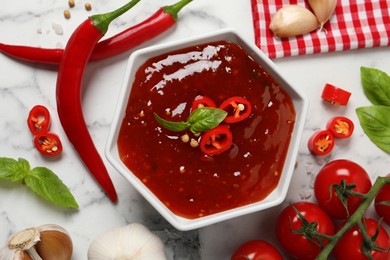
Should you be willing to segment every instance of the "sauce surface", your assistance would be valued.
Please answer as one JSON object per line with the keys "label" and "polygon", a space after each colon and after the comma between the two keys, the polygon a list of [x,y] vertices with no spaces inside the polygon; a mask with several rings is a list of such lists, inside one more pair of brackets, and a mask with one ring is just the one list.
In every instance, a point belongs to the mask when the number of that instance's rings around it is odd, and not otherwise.
{"label": "sauce surface", "polygon": [[[291,99],[282,87],[273,79],[237,44],[223,41],[189,47],[150,59],[137,70],[125,114],[118,137],[118,149],[122,161],[171,211],[180,216],[191,219],[200,217],[260,201],[275,189],[280,178],[289,144],[295,120],[295,110]],[[154,118],[153,112],[169,121],[186,121],[189,115],[192,102],[197,95],[209,96],[219,105],[228,98],[241,95],[252,103],[252,114],[242,122],[229,125],[233,135],[233,144],[229,150],[219,155],[209,156],[203,154],[201,150],[181,141],[182,132],[178,133],[162,128]],[[194,136],[187,131],[192,138],[200,138]]]}

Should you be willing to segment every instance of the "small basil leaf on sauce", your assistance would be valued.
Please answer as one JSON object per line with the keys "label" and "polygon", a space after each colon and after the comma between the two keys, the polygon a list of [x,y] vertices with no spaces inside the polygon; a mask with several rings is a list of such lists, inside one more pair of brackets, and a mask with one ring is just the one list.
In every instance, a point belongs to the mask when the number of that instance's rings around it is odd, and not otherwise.
{"label": "small basil leaf on sauce", "polygon": [[372,104],[377,105],[390,106],[390,77],[384,72],[380,70],[372,68],[361,67],[361,80],[363,88],[365,94]]}
{"label": "small basil leaf on sauce", "polygon": [[222,109],[209,107],[201,107],[203,108],[198,108],[194,110],[191,114],[188,119],[188,121],[190,124],[190,131],[194,133],[204,132],[216,127],[217,126],[224,120],[228,113]]}
{"label": "small basil leaf on sauce", "polygon": [[175,122],[166,120],[160,117],[155,113],[154,112],[154,116],[158,123],[163,127],[169,130],[176,132],[180,132],[185,130],[190,127],[190,123],[186,122]]}
{"label": "small basil leaf on sauce", "polygon": [[384,106],[369,106],[365,107],[360,107],[356,109],[356,112],[364,132],[374,144],[384,151],[390,153],[390,107]]}

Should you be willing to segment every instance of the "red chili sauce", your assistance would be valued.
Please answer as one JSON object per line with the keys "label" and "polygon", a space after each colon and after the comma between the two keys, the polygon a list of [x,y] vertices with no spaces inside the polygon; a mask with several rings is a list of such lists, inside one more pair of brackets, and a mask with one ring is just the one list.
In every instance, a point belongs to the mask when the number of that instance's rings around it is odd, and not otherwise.
{"label": "red chili sauce", "polygon": [[[281,175],[295,120],[295,110],[291,99],[281,86],[237,44],[224,41],[219,41],[178,50],[150,59],[137,71],[118,138],[118,149],[122,161],[171,211],[180,216],[190,219],[198,218],[263,200],[277,185]],[[188,131],[178,133],[162,128],[153,116],[154,112],[168,121],[186,121],[189,115],[192,101],[198,94],[212,98],[218,106],[229,97],[242,96],[252,103],[252,114],[242,122],[229,125],[233,135],[233,144],[230,149],[218,155],[208,156],[203,154],[199,148],[194,148],[180,139],[185,132],[195,139],[200,139]]]}

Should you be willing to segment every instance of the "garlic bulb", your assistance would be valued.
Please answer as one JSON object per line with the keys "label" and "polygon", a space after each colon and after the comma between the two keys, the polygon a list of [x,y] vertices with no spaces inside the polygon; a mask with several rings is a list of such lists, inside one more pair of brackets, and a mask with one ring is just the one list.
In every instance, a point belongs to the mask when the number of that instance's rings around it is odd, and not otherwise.
{"label": "garlic bulb", "polygon": [[305,8],[297,5],[289,5],[283,7],[277,11],[273,17],[269,26],[275,37],[282,38],[290,37],[305,34],[314,30],[318,27],[318,21],[316,17],[312,12]]}
{"label": "garlic bulb", "polygon": [[71,259],[73,248],[72,240],[65,229],[57,225],[52,224],[48,224],[37,227],[27,228],[12,235],[0,252],[0,259],[11,260],[44,260],[48,259],[65,260]]}
{"label": "garlic bulb", "polygon": [[158,237],[141,224],[134,223],[123,227],[110,229],[95,239],[90,245],[88,251],[88,260],[118,260],[122,259],[142,260],[167,260],[164,251],[164,246],[159,237]]}
{"label": "garlic bulb", "polygon": [[336,8],[337,2],[337,0],[308,0],[308,2],[314,13],[320,23],[320,27],[321,31],[324,25],[330,18],[333,14]]}

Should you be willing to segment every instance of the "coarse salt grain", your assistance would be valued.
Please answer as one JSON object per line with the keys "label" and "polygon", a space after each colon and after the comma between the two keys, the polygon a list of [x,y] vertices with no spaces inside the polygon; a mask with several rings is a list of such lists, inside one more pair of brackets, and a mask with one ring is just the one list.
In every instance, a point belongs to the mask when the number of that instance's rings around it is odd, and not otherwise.
{"label": "coarse salt grain", "polygon": [[63,29],[61,25],[54,23],[52,23],[52,27],[54,31],[57,35],[63,35]]}

